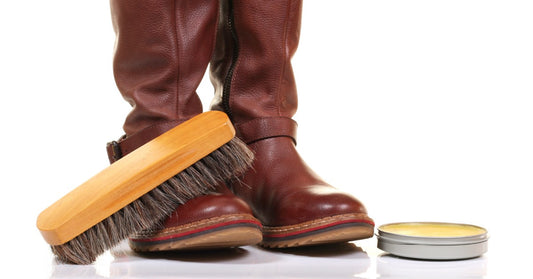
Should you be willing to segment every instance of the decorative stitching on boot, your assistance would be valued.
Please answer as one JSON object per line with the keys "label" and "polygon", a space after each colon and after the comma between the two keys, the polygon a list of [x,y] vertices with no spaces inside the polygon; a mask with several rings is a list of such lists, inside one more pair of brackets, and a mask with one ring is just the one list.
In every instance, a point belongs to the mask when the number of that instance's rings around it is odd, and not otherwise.
{"label": "decorative stitching on boot", "polygon": [[261,228],[263,226],[252,216],[248,214],[227,214],[229,215],[224,215],[206,219],[174,227],[169,228],[165,228],[157,231],[150,231],[140,232],[130,238],[134,241],[137,241],[144,238],[156,238],[174,234],[188,231],[204,227],[215,225],[219,223],[222,223],[234,221],[240,221],[240,220],[255,224]]}
{"label": "decorative stitching on boot", "polygon": [[353,223],[354,222],[358,222],[365,223],[369,225],[374,226],[373,220],[363,213],[357,214],[345,214],[332,216],[293,225],[276,227],[272,226],[264,226],[263,229],[264,235],[271,237],[276,234],[285,234],[294,232],[296,233],[305,230],[320,227],[329,224],[336,223],[344,221]]}

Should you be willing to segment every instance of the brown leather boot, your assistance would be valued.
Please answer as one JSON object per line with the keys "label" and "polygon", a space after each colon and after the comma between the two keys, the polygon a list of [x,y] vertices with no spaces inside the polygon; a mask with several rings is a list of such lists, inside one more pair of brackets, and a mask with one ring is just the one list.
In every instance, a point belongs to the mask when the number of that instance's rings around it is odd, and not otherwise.
{"label": "brown leather boot", "polygon": [[305,163],[295,149],[297,123],[291,119],[297,108],[297,92],[291,65],[291,58],[295,52],[299,41],[302,1],[298,0],[229,0],[222,6],[223,15],[219,21],[219,34],[214,56],[211,62],[211,78],[216,90],[213,108],[227,113],[235,124],[239,138],[244,140],[255,153],[255,160],[253,166],[240,182],[231,184],[232,190],[252,207],[254,214],[263,223],[263,247],[289,247],[340,242],[372,237],[374,222],[369,218],[363,205],[355,198],[332,187],[317,176]]}
{"label": "brown leather boot", "polygon": [[[202,112],[202,106],[196,90],[204,74],[212,54],[214,46],[219,6],[217,1],[201,0],[158,1],[154,0],[111,0],[111,9],[114,28],[117,36],[114,63],[115,80],[122,95],[133,107],[124,124],[125,135],[119,141],[108,144],[108,155],[112,163],[147,142],[179,124]],[[145,232],[130,239],[131,247],[138,251],[145,251],[227,247],[254,244],[261,240],[260,224],[252,215],[248,206],[228,191],[220,187],[222,192],[196,198],[177,208],[160,231]]]}

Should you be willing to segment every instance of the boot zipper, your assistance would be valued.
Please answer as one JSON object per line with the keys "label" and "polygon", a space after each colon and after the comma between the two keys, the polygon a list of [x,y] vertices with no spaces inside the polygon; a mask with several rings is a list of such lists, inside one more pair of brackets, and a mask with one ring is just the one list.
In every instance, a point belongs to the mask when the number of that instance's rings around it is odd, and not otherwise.
{"label": "boot zipper", "polygon": [[237,33],[234,24],[234,20],[233,1],[231,0],[228,3],[229,12],[226,20],[227,26],[231,34],[233,42],[233,50],[231,62],[229,69],[225,78],[222,96],[223,107],[225,111],[229,118],[233,121],[233,115],[230,106],[230,100],[231,83],[239,53],[239,47]]}

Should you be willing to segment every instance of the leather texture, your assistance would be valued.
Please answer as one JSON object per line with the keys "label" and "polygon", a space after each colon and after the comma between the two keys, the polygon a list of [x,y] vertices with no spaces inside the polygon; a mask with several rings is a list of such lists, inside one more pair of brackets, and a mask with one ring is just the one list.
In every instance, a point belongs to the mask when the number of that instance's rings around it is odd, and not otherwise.
{"label": "leather texture", "polygon": [[263,118],[257,118],[237,125],[236,129],[238,137],[242,139],[245,143],[250,144],[256,141],[274,137],[290,137],[296,145],[297,135],[296,137],[297,127],[297,123],[290,118],[282,117],[265,117]]}
{"label": "leather texture", "polygon": [[214,218],[226,215],[238,215],[247,214],[252,217],[252,211],[247,204],[228,190],[225,185],[220,185],[217,189],[216,193],[199,197],[191,200],[176,209],[176,211],[172,213],[170,217],[165,220],[164,226],[165,228],[178,227],[188,224],[198,222],[202,220]]}
{"label": "leather texture", "polygon": [[135,251],[142,252],[176,250],[199,250],[223,248],[256,244],[262,241],[261,224],[253,215],[248,205],[229,191],[225,185],[219,185],[216,193],[195,198],[178,207],[164,222],[161,227],[139,232],[129,237],[130,247]]}
{"label": "leather texture", "polygon": [[258,219],[262,221],[262,225],[273,226],[287,226],[327,217],[338,215],[356,213],[366,213],[364,206],[355,198],[337,189],[326,183],[311,169],[304,162],[294,147],[294,143],[287,137],[277,137],[258,141],[250,145],[258,158],[254,163],[251,170],[244,176],[241,183],[235,183],[231,186],[235,193],[249,203]]}
{"label": "leather texture", "polygon": [[164,123],[175,121],[184,121],[202,112],[202,106],[196,90],[204,74],[210,59],[215,41],[218,12],[217,1],[205,0],[158,1],[153,0],[111,0],[112,21],[116,36],[116,41],[113,66],[116,84],[124,99],[132,105],[132,109],[124,124],[124,131],[129,137],[151,126],[163,126],[161,133],[173,127]]}
{"label": "leather texture", "polygon": [[[235,125],[238,136],[244,140],[255,153],[255,160],[253,166],[244,176],[241,181],[231,185],[232,190],[250,205],[254,213],[264,226],[274,227],[289,226],[329,217],[349,214],[366,217],[366,210],[362,203],[354,197],[339,190],[325,182],[305,163],[296,150],[296,123],[291,119],[297,110],[297,92],[291,61],[299,42],[302,6],[302,0],[274,0],[270,1],[248,0],[232,0],[222,7],[223,15],[219,21],[217,43],[211,66],[211,78],[216,90],[216,95],[211,108],[225,111],[231,118]],[[316,94],[311,98],[327,98],[326,94]],[[373,227],[371,219],[365,217],[365,223]]]}
{"label": "leather texture", "polygon": [[[301,17],[301,1],[276,0],[270,1],[257,1],[235,0],[226,2],[222,9],[224,13],[220,18],[215,53],[211,62],[212,79],[216,92],[211,108],[225,111],[232,119],[236,123],[240,124],[257,118],[277,116],[290,118],[295,114],[297,107],[297,98],[296,85],[290,60],[296,51],[298,45]],[[231,94],[226,97],[223,93],[225,86],[231,86]],[[227,78],[229,71],[233,71],[231,78]],[[229,98],[226,103],[222,98]]]}
{"label": "leather texture", "polygon": [[[214,48],[219,9],[219,1],[207,0],[188,0],[170,1],[148,0],[110,0],[113,24],[116,35],[116,42],[113,65],[116,84],[124,99],[133,106],[123,126],[125,134],[120,140],[109,143],[107,149],[109,158],[112,163],[154,138],[194,116],[202,112],[202,106],[196,90],[206,70]],[[173,227],[225,215],[252,216],[250,207],[221,185],[216,193],[195,198],[180,206],[176,210],[165,222],[166,227]]]}

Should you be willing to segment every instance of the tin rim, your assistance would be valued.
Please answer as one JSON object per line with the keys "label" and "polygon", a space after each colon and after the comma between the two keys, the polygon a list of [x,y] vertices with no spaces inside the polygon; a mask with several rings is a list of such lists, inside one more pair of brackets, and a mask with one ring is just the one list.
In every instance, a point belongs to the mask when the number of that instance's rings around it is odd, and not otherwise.
{"label": "tin rim", "polygon": [[[488,241],[488,233],[486,229],[482,227],[470,224],[438,222],[399,222],[397,223],[392,223],[381,225],[378,229],[377,236],[378,238],[388,242],[392,242],[400,244],[409,244],[432,245],[465,245]],[[445,236],[416,236],[389,232],[385,230],[386,227],[393,225],[431,225],[454,226],[464,226],[478,229],[483,232],[479,234],[466,236],[453,236],[449,237]]]}
{"label": "tin rim", "polygon": [[[454,260],[478,257],[487,252],[488,234],[487,230],[482,227],[469,224],[434,222],[400,222],[381,225],[378,229],[376,235],[378,239],[378,248],[384,251],[397,256],[415,259],[434,260]],[[387,227],[393,225],[423,226],[425,225],[449,227],[456,226],[465,226],[478,229],[483,233],[461,236],[424,236],[394,233],[386,231]]]}

